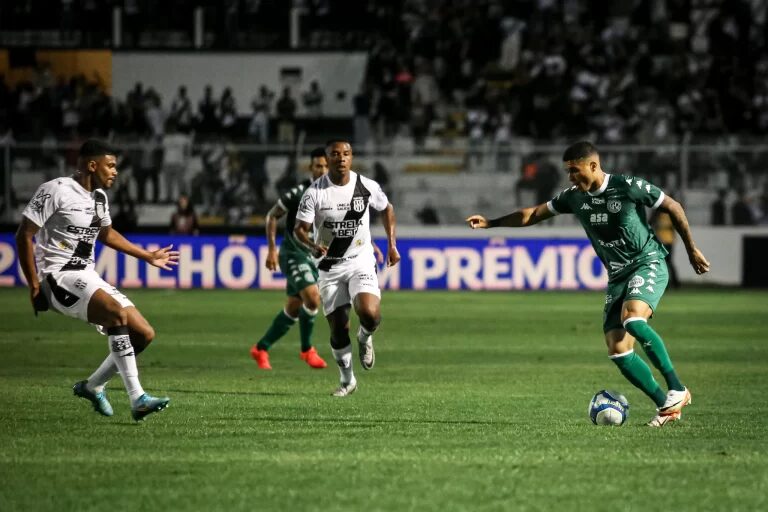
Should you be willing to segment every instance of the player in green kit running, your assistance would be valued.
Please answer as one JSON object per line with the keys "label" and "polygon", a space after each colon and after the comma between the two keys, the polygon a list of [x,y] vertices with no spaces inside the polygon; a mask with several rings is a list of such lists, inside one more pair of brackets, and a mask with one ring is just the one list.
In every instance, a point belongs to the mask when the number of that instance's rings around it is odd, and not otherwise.
{"label": "player in green kit running", "polygon": [[[307,248],[296,242],[293,233],[296,214],[303,193],[310,184],[311,180],[307,180],[282,195],[268,213],[266,223],[267,227],[268,253],[265,266],[271,271],[276,271],[279,267],[285,275],[287,280],[286,290],[287,298],[283,311],[279,312],[266,332],[258,343],[252,347],[251,354],[260,369],[272,370],[268,352],[272,345],[276,342],[298,321],[300,330],[301,351],[300,358],[313,368],[324,368],[328,365],[320,356],[312,344],[312,335],[320,301],[320,296],[317,282],[318,270]],[[311,152],[309,169],[314,181],[327,173],[328,167],[324,148],[317,148]],[[279,259],[276,244],[277,221],[286,215],[284,237],[280,246]]]}
{"label": "player in green kit running", "polygon": [[[647,322],[655,310],[667,285],[668,273],[664,258],[667,252],[652,231],[646,220],[645,206],[668,213],[685,246],[690,262],[697,274],[707,273],[710,268],[709,262],[695,246],[685,213],[680,204],[649,182],[637,177],[605,173],[601,168],[598,150],[590,142],[579,142],[566,149],[563,159],[572,187],[563,191],[550,201],[534,207],[524,208],[499,218],[490,220],[481,215],[472,215],[466,220],[471,228],[514,227],[530,226],[559,214],[573,213],[582,225],[596,252],[608,271],[609,277],[603,319],[603,328],[610,357],[625,377],[653,400],[657,407],[657,414],[647,423],[654,428],[680,419],[682,408],[691,402],[691,392],[680,382],[662,339]],[[653,376],[650,367],[633,350],[635,338],[639,341],[650,361],[663,374],[669,392],[664,392]]]}

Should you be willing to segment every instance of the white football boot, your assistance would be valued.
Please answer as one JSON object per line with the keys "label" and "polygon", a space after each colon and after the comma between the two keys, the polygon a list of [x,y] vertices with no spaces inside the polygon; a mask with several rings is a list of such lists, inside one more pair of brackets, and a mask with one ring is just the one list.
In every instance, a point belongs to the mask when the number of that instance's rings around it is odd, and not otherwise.
{"label": "white football boot", "polygon": [[368,370],[372,369],[375,363],[375,354],[373,346],[373,342],[372,333],[366,336],[363,332],[361,326],[357,333],[357,337],[359,348],[359,358],[363,369]]}

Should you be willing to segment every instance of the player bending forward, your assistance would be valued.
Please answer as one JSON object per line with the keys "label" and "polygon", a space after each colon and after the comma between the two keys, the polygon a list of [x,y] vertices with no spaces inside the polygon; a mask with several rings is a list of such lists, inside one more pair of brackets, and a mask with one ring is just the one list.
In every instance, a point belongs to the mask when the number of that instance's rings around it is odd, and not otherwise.
{"label": "player bending forward", "polygon": [[[590,142],[579,142],[566,149],[563,159],[572,186],[547,203],[517,211],[491,221],[480,215],[472,215],[467,220],[471,228],[512,227],[530,226],[559,214],[573,213],[582,225],[596,252],[608,271],[609,277],[603,319],[603,328],[610,358],[629,381],[652,399],[657,407],[657,414],[648,422],[648,426],[659,427],[680,419],[682,408],[691,402],[691,394],[678,377],[662,339],[647,322],[658,305],[668,282],[668,273],[664,258],[667,252],[655,236],[645,218],[645,206],[668,213],[685,246],[690,262],[697,274],[709,272],[710,264],[695,245],[682,206],[648,181],[630,176],[605,173],[601,168],[597,149]],[[665,393],[654,378],[648,365],[633,350],[635,339],[639,340],[649,359],[663,375],[669,390]]]}
{"label": "player bending forward", "polygon": [[147,251],[130,242],[112,228],[108,202],[105,190],[113,185],[118,175],[115,152],[103,142],[89,139],[80,148],[77,170],[72,177],[58,178],[41,185],[24,211],[22,221],[15,236],[21,268],[28,283],[35,313],[51,307],[59,313],[94,324],[107,334],[110,353],[95,372],[86,380],[76,383],[73,388],[74,394],[90,401],[97,412],[105,416],[113,416],[113,409],[106,396],[105,385],[116,373],[120,373],[131,402],[132,418],[137,421],[166,407],[171,399],[153,397],[145,393],[139,381],[135,355],[144,350],[154,337],[154,330],[128,298],[101,278],[94,269],[94,245],[96,239],[116,250],[143,260],[166,271],[178,263],[178,253],[169,246],[153,251]]}
{"label": "player bending forward", "polygon": [[[369,207],[384,211],[383,222],[388,242],[387,265],[391,266],[399,262],[400,256],[396,248],[394,210],[378,183],[351,171],[352,149],[348,141],[330,141],[325,147],[329,170],[327,174],[313,183],[303,194],[296,217],[295,237],[318,259],[319,285],[324,312],[330,326],[332,352],[340,370],[340,384],[332,395],[345,398],[356,390],[357,382],[352,369],[352,352],[349,334],[349,311],[352,304],[360,321],[357,337],[361,366],[368,371],[374,366],[375,360],[372,335],[381,321],[380,296],[374,252],[371,241]],[[314,240],[309,240],[309,231],[314,223]]]}

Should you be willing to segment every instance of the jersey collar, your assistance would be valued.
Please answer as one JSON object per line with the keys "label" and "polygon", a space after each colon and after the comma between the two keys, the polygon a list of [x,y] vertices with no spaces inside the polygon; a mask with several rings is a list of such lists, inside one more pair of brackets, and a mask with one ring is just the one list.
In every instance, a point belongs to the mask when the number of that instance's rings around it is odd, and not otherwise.
{"label": "jersey collar", "polygon": [[608,173],[603,173],[605,174],[605,178],[601,186],[598,190],[594,192],[588,191],[586,192],[591,196],[597,196],[605,192],[606,189],[611,175]]}

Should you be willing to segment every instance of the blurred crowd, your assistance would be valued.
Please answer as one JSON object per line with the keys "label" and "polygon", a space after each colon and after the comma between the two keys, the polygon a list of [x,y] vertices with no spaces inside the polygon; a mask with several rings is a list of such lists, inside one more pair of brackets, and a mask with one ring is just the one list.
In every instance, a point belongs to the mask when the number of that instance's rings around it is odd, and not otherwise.
{"label": "blurred crowd", "polygon": [[[600,145],[634,143],[652,146],[683,141],[724,144],[755,141],[768,132],[768,2],[757,0],[526,0],[507,2],[495,0],[295,0],[291,2],[176,0],[157,2],[141,0],[61,0],[58,9],[45,8],[50,2],[23,0],[0,4],[0,32],[12,27],[55,28],[78,35],[77,44],[97,47],[111,44],[109,34],[90,29],[109,26],[113,7],[119,7],[125,19],[124,47],[164,47],[164,39],[146,35],[188,30],[194,8],[201,7],[216,35],[205,46],[232,49],[284,49],[291,8],[302,9],[301,48],[367,50],[369,58],[364,80],[352,101],[353,122],[341,125],[358,148],[391,147],[414,151],[438,139],[442,147],[461,141],[467,149],[467,168],[472,169],[486,147],[500,148],[494,166],[502,168],[508,161],[504,148],[521,139],[557,144],[586,136]],[[327,124],[306,122],[324,119],[324,91],[333,85],[314,82],[302,90],[273,91],[255,83],[251,105],[237,105],[231,90],[213,91],[209,86],[201,98],[190,98],[181,83],[174,98],[163,98],[139,82],[125,98],[110,97],[96,78],[81,76],[66,80],[54,76],[42,62],[33,80],[10,87],[0,75],[0,141],[23,140],[75,143],[88,135],[106,136],[138,148],[126,156],[135,174],[138,201],[173,202],[180,193],[193,193],[192,200],[212,211],[239,200],[264,199],[264,156],[256,152],[243,156],[232,149],[231,142],[293,145],[300,130],[323,141]],[[691,167],[700,173],[724,169],[731,178],[768,166],[768,152],[756,152],[733,163],[724,158],[698,158]],[[676,154],[652,150],[639,162],[663,173],[677,165]],[[202,158],[204,171],[187,184],[179,179],[192,153]],[[249,38],[250,31],[283,36]],[[527,186],[526,163],[521,170],[521,187]],[[147,184],[155,185],[150,199],[143,192]],[[739,177],[738,187],[753,186]]]}

